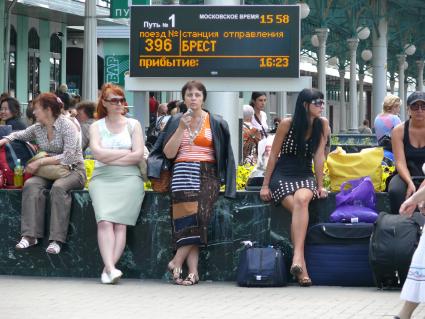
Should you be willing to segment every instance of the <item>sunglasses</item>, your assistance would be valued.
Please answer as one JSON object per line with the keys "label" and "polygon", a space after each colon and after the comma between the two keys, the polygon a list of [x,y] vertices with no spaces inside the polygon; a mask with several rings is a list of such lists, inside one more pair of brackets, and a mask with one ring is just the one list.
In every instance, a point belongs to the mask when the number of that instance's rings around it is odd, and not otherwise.
{"label": "sunglasses", "polygon": [[104,99],[104,101],[112,104],[117,104],[125,102],[125,99],[123,98],[112,98],[108,100],[106,99]]}
{"label": "sunglasses", "polygon": [[314,99],[316,100],[312,100],[310,103],[318,107],[320,107],[324,105],[325,104],[324,100],[320,99]]}
{"label": "sunglasses", "polygon": [[418,111],[420,109],[423,111],[425,111],[425,104],[419,104],[415,103],[409,106],[412,111]]}

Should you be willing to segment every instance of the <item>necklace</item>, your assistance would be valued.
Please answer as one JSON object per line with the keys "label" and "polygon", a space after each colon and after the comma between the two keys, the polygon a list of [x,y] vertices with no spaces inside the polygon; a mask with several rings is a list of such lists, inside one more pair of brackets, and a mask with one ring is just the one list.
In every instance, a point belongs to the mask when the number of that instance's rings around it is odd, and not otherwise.
{"label": "necklace", "polygon": [[203,113],[198,121],[198,123],[196,128],[193,132],[191,129],[190,125],[188,125],[189,139],[189,144],[192,145],[195,138],[196,138],[200,131],[203,125],[204,119],[205,119],[205,115]]}

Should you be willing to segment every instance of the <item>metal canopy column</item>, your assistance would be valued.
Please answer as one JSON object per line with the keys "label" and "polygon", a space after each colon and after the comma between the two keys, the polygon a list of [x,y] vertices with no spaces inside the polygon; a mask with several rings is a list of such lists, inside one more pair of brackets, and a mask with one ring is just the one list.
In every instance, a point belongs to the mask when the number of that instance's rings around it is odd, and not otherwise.
{"label": "metal canopy column", "polygon": [[347,128],[346,123],[346,114],[345,93],[345,69],[344,67],[341,69],[339,69],[340,81],[340,116],[339,131],[341,132],[345,132]]}
{"label": "metal canopy column", "polygon": [[402,122],[405,118],[405,109],[406,105],[405,96],[405,89],[404,91],[405,80],[404,71],[406,59],[406,55],[404,54],[399,54],[397,55],[399,70],[399,77],[398,81],[399,85],[399,96],[401,100],[400,115]]}
{"label": "metal canopy column", "polygon": [[327,117],[327,106],[326,99],[327,101],[326,76],[326,43],[329,32],[329,28],[319,28],[315,30],[319,41],[318,54],[318,88],[324,95],[325,103],[325,107],[323,112],[323,116]]}
{"label": "metal canopy column", "polygon": [[364,80],[365,74],[363,73],[359,73],[359,98],[358,102],[359,108],[359,118],[361,124],[365,118],[366,120],[367,114],[364,102]]}
{"label": "metal canopy column", "polygon": [[416,90],[419,91],[423,91],[423,78],[424,64],[424,60],[420,60],[416,61],[418,75],[417,78]]}
{"label": "metal canopy column", "polygon": [[373,28],[373,36],[372,40],[373,52],[372,62],[373,68],[372,102],[372,114],[371,118],[375,118],[381,111],[382,104],[387,91],[387,71],[386,67],[387,63],[387,40],[388,24],[386,16],[387,12],[387,0],[375,0],[374,4],[379,6],[379,20],[377,24],[378,29]]}
{"label": "metal canopy column", "polygon": [[86,1],[85,4],[84,39],[83,61],[82,98],[84,100],[96,101],[97,97],[98,85],[97,50],[97,40],[96,29],[97,25],[96,14],[96,1]]}
{"label": "metal canopy column", "polygon": [[357,74],[356,65],[356,53],[359,42],[359,38],[351,38],[347,40],[350,53],[350,73],[349,92],[350,98],[349,96],[350,102],[350,132],[358,132],[359,122],[359,117],[357,101],[357,89],[356,72]]}

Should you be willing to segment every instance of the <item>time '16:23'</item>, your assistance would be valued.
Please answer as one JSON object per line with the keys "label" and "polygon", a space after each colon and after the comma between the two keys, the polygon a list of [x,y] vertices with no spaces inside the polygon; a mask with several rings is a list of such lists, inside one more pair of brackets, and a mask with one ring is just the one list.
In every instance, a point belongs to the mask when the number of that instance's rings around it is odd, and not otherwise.
{"label": "time '16:23'", "polygon": [[260,64],[259,65],[260,68],[285,68],[289,66],[289,58],[287,57],[261,57],[259,60]]}

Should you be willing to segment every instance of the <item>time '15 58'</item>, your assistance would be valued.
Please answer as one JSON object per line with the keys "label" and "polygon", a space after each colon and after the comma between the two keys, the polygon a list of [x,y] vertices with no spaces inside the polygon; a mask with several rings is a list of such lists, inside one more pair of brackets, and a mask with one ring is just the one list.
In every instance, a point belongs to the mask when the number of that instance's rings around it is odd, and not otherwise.
{"label": "time '15 58'", "polygon": [[287,57],[263,57],[258,60],[260,60],[260,64],[259,67],[262,68],[285,68],[289,66],[289,58]]}
{"label": "time '15 58'", "polygon": [[281,24],[288,24],[290,21],[290,16],[287,14],[275,14],[277,15],[269,14],[262,14],[264,15],[260,15],[260,23],[263,24],[274,24],[272,23]]}

